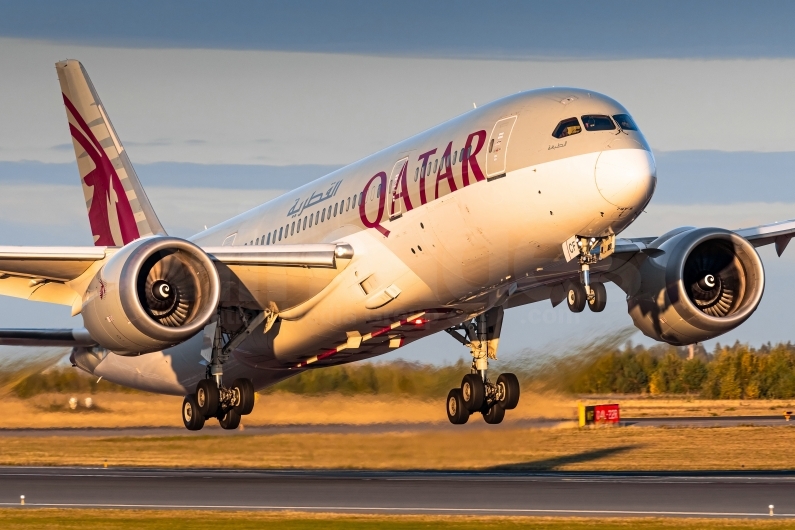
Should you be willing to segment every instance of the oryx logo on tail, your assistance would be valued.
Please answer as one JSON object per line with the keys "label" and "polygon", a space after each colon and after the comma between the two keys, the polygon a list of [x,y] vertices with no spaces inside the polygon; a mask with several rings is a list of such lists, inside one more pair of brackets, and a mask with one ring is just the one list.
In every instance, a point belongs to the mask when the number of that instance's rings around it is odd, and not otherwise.
{"label": "oryx logo on tail", "polygon": [[70,122],[69,126],[72,137],[84,150],[96,167],[86,174],[83,180],[85,185],[93,189],[93,193],[89,210],[89,219],[96,246],[122,246],[140,237],[132,208],[116,171],[102,146],[68,97],[63,94],[64,103],[80,129]]}

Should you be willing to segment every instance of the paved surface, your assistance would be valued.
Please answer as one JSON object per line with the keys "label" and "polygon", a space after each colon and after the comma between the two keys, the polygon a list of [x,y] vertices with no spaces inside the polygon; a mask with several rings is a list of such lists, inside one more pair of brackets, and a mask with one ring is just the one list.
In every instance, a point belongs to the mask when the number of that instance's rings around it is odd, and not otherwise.
{"label": "paved surface", "polygon": [[[359,425],[343,424],[308,425],[307,424],[262,426],[246,427],[242,430],[224,431],[214,422],[209,422],[202,431],[188,431],[182,428],[165,427],[161,428],[71,428],[49,429],[8,429],[0,428],[0,437],[77,436],[98,436],[105,437],[128,436],[132,437],[145,436],[177,436],[236,435],[321,433],[330,434],[365,434],[399,432],[433,431],[504,430],[532,428],[549,428],[564,425],[575,425],[575,420],[535,419],[507,420],[499,425],[488,425],[477,417],[473,417],[466,425],[458,426],[446,422],[430,423],[386,423]],[[795,426],[795,418],[788,423],[781,415],[771,416],[684,417],[665,417],[623,418],[621,422],[622,426],[649,427],[721,427],[747,425],[760,426]]]}
{"label": "paved surface", "polygon": [[768,506],[773,503],[777,517],[795,517],[795,473],[672,473],[668,474],[612,473],[454,473],[311,471],[249,471],[64,468],[41,468],[9,467],[0,469],[0,506],[18,506],[20,495],[26,495],[26,508],[52,506],[68,507],[195,508],[324,511],[359,513],[446,513],[470,514],[627,516],[636,515],[727,517],[768,517]]}
{"label": "paved surface", "polygon": [[769,416],[736,416],[714,417],[710,416],[706,417],[662,417],[624,418],[621,423],[627,426],[650,427],[672,426],[687,427],[718,427],[741,426],[791,426],[795,425],[795,418],[788,422],[782,415],[771,415]]}

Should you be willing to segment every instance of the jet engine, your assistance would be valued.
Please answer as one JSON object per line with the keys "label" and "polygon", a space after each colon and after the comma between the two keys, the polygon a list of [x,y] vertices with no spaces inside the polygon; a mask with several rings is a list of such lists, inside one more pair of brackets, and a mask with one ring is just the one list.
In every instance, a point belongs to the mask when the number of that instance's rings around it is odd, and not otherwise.
{"label": "jet engine", "polygon": [[109,259],[92,280],[84,296],[82,312],[85,326],[93,337],[101,346],[121,355],[129,355],[156,351],[183,342],[203,329],[216,311],[220,296],[220,280],[215,267],[208,255],[192,243],[179,238],[155,236],[134,241],[122,248]]}
{"label": "jet engine", "polygon": [[707,340],[732,330],[748,319],[758,306],[764,290],[764,269],[756,250],[747,240],[729,231],[716,228],[687,228],[670,232],[651,243],[640,259],[638,269],[639,284],[627,298],[629,313],[637,327],[648,337],[674,345],[685,345]]}

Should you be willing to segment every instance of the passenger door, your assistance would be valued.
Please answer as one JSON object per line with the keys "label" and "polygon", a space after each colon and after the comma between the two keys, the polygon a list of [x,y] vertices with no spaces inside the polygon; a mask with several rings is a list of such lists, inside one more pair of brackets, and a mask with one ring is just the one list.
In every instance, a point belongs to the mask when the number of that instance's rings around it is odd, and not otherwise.
{"label": "passenger door", "polygon": [[493,129],[487,148],[487,161],[486,165],[487,177],[489,179],[505,175],[506,169],[506,157],[509,139],[517,117],[513,116],[498,120]]}
{"label": "passenger door", "polygon": [[394,219],[400,217],[403,212],[403,201],[400,197],[400,183],[401,177],[407,178],[406,171],[407,173],[408,156],[398,161],[393,168],[389,183],[389,191],[388,195],[389,201],[388,206],[389,218]]}

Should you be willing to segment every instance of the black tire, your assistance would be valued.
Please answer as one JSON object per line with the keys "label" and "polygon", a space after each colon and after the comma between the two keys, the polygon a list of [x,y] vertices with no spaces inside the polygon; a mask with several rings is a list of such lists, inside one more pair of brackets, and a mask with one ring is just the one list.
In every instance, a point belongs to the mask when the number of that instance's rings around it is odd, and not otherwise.
{"label": "black tire", "polygon": [[448,395],[446,405],[447,414],[449,421],[453,424],[459,425],[467,423],[470,414],[464,402],[461,389],[459,388],[451,389]]}
{"label": "black tire", "polygon": [[184,397],[182,408],[182,418],[185,426],[188,430],[195,431],[201,430],[203,428],[205,421],[205,416],[200,412],[195,394],[191,394]]}
{"label": "black tire", "polygon": [[504,418],[505,414],[505,409],[498,403],[494,403],[491,407],[483,411],[482,413],[484,421],[489,424],[498,424],[502,422]]}
{"label": "black tire", "polygon": [[220,397],[219,389],[213,380],[206,379],[201,381],[197,384],[196,395],[196,400],[199,410],[204,417],[208,419],[216,416],[218,412]]}
{"label": "black tire", "polygon": [[485,386],[481,377],[480,374],[466,374],[462,380],[461,387],[462,396],[467,410],[471,413],[480,410],[483,405],[485,397]]}
{"label": "black tire", "polygon": [[583,285],[578,283],[570,283],[567,293],[567,303],[570,310],[576,313],[582,312],[587,302],[587,296]]}
{"label": "black tire", "polygon": [[221,412],[219,415],[219,423],[222,428],[226,430],[232,430],[237,429],[240,424],[241,420],[241,415],[233,408]]}
{"label": "black tire", "polygon": [[239,396],[239,402],[233,406],[239,415],[249,415],[253,410],[255,398],[253,384],[249,379],[241,378],[235,380],[232,385],[231,390]]}
{"label": "black tire", "polygon": [[498,388],[498,392],[502,394],[502,398],[499,402],[503,409],[508,410],[512,410],[518,405],[520,396],[520,387],[518,379],[513,373],[503,373],[498,378],[496,384]]}
{"label": "black tire", "polygon": [[593,297],[592,299],[588,300],[589,309],[593,312],[600,312],[604,310],[606,306],[606,290],[604,284],[596,282],[590,285],[592,291]]}

